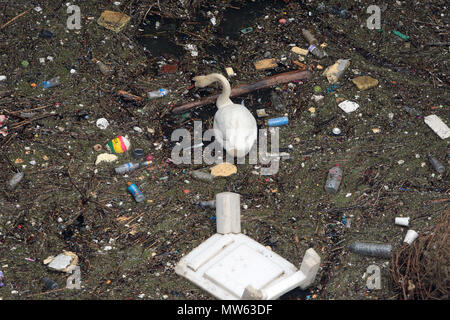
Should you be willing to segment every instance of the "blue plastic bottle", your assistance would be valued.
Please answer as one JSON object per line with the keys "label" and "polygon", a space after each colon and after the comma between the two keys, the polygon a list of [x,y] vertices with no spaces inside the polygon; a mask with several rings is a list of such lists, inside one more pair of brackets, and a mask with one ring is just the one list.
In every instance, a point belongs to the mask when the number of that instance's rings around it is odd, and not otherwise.
{"label": "blue plastic bottle", "polygon": [[133,196],[136,202],[141,202],[146,199],[145,198],[145,197],[135,184],[133,184],[130,182],[128,182],[128,190]]}

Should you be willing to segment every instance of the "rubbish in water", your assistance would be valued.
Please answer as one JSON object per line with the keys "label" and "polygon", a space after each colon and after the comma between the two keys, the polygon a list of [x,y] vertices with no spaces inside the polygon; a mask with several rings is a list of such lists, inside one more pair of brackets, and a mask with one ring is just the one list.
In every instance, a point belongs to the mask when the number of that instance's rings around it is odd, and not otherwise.
{"label": "rubbish in water", "polygon": [[186,44],[184,48],[188,51],[190,51],[192,57],[197,57],[198,55],[198,50],[196,45],[190,44]]}
{"label": "rubbish in water", "polygon": [[98,152],[102,150],[102,146],[99,144],[97,144],[93,146],[94,151]]}
{"label": "rubbish in water", "polygon": [[236,74],[233,69],[232,67],[226,67],[225,70],[228,76],[231,77],[236,75]]}
{"label": "rubbish in water", "polygon": [[48,263],[48,267],[55,270],[65,272],[70,272],[78,263],[78,257],[75,253],[68,251],[62,251],[64,252],[60,254],[55,257],[51,256],[45,259],[43,262],[46,266]]}
{"label": "rubbish in water", "polygon": [[322,95],[314,95],[313,94],[312,99],[317,106],[323,105],[324,103],[324,96]]}
{"label": "rubbish in water", "polygon": [[338,82],[339,78],[344,74],[345,70],[349,67],[350,63],[350,59],[338,59],[336,63],[330,66],[325,69],[322,75],[326,76],[329,83],[334,83]]}
{"label": "rubbish in water", "polygon": [[410,246],[414,240],[418,237],[418,233],[415,231],[411,229],[409,230],[408,230],[403,242],[407,242]]}
{"label": "rubbish in water", "polygon": [[138,160],[143,158],[145,155],[144,150],[139,148],[137,148],[133,150],[133,154],[134,158]]}
{"label": "rubbish in water", "polygon": [[122,153],[128,151],[131,145],[126,135],[125,137],[122,136],[117,136],[117,137],[111,140],[106,146],[106,147],[110,152],[115,153]]}
{"label": "rubbish in water", "polygon": [[360,242],[355,242],[350,245],[346,247],[353,252],[358,254],[370,256],[389,258],[391,256],[392,252],[392,246],[388,244],[380,244]]}
{"label": "rubbish in water", "polygon": [[21,64],[24,68],[28,67],[29,63],[27,60],[23,60],[21,63]]}
{"label": "rubbish in water", "polygon": [[48,278],[44,277],[42,280],[44,284],[45,289],[49,290],[53,290],[57,288],[58,288],[58,284],[52,280]]}
{"label": "rubbish in water", "polygon": [[428,159],[430,163],[433,167],[439,174],[443,174],[445,171],[445,167],[434,157],[430,155],[429,154]]}
{"label": "rubbish in water", "polygon": [[306,29],[302,29],[302,33],[305,38],[308,42],[310,44],[315,45],[319,45],[319,44],[317,40],[310,31]]}
{"label": "rubbish in water", "polygon": [[265,110],[266,109],[257,109],[256,111],[257,115],[259,118],[263,117],[267,117],[268,115]]}
{"label": "rubbish in water", "polygon": [[219,299],[258,299],[271,300],[279,297],[297,287],[303,290],[310,286],[314,281],[320,266],[320,258],[315,251],[311,248],[306,251],[299,269],[271,250],[241,233],[240,206],[239,195],[231,192],[224,192],[216,195],[217,232],[190,253],[184,256],[175,267],[175,272],[193,282]]}
{"label": "rubbish in water", "polygon": [[98,154],[96,161],[95,160],[95,165],[97,165],[102,162],[113,162],[118,160],[118,157],[114,154],[107,153],[103,153],[99,155]]}
{"label": "rubbish in water", "polygon": [[256,70],[262,70],[274,68],[278,65],[275,58],[268,58],[270,59],[265,59],[254,62],[254,66]]}
{"label": "rubbish in water", "polygon": [[170,90],[162,88],[161,89],[149,92],[147,92],[147,97],[150,99],[159,98],[161,97],[165,97],[170,91]]}
{"label": "rubbish in water", "polygon": [[0,81],[3,81],[7,79],[8,78],[4,75],[0,75]]}
{"label": "rubbish in water", "polygon": [[213,176],[210,174],[209,173],[198,170],[191,172],[191,176],[192,176],[197,179],[200,180],[208,182],[212,182],[213,180]]}
{"label": "rubbish in water", "polygon": [[153,155],[149,154],[150,155],[147,155],[145,159],[146,161],[151,162],[153,160],[154,160],[155,157]]}
{"label": "rubbish in water", "polygon": [[292,46],[291,51],[297,54],[305,56],[307,55],[309,51],[307,49],[303,49],[298,47],[293,47]]}
{"label": "rubbish in water", "polygon": [[404,226],[408,226],[409,224],[410,218],[408,217],[396,217],[395,220],[395,224],[397,225]]}
{"label": "rubbish in water", "polygon": [[97,23],[101,26],[105,27],[106,29],[111,30],[116,32],[120,32],[130,20],[132,18],[131,17],[127,15],[120,12],[116,12],[107,10],[105,10],[101,15],[97,21]]}
{"label": "rubbish in water", "polygon": [[320,59],[324,58],[326,54],[324,54],[326,53],[314,45],[310,45],[308,48],[309,52],[310,52],[316,57]]}
{"label": "rubbish in water", "polygon": [[337,192],[341,182],[342,178],[342,171],[338,164],[337,165],[330,169],[328,173],[327,179],[325,185],[325,190],[329,193],[333,193],[333,194]]}
{"label": "rubbish in water", "polygon": [[132,94],[123,90],[119,90],[117,93],[121,98],[127,101],[131,101],[140,102],[146,100],[142,97],[140,97]]}
{"label": "rubbish in water", "polygon": [[432,115],[426,116],[424,119],[425,123],[442,139],[446,139],[446,138],[450,137],[450,129],[437,115],[433,114]]}
{"label": "rubbish in water", "polygon": [[136,185],[131,183],[132,182],[128,182],[128,190],[133,196],[136,202],[142,202],[144,199],[145,201],[145,196],[143,194],[138,188]]}
{"label": "rubbish in water", "polygon": [[61,83],[60,80],[60,76],[56,77],[46,81],[43,81],[42,84],[43,88],[48,88],[57,86]]}
{"label": "rubbish in water", "polygon": [[216,208],[216,200],[212,200],[208,201],[202,201],[195,203],[200,206],[203,210],[207,208]]}
{"label": "rubbish in water", "polygon": [[99,118],[96,122],[96,126],[100,129],[102,130],[106,129],[109,125],[109,123],[107,119],[103,118]]}
{"label": "rubbish in water", "polygon": [[211,168],[211,175],[214,177],[226,177],[231,175],[237,173],[237,167],[233,164],[229,164],[231,163],[223,162],[225,163],[221,163]]}
{"label": "rubbish in water", "polygon": [[394,33],[392,34],[394,34],[406,41],[410,39],[410,37],[396,30],[391,31]]}
{"label": "rubbish in water", "polygon": [[377,86],[379,82],[378,80],[373,78],[369,76],[359,76],[359,77],[352,79],[352,81],[358,88],[358,89],[362,91]]}
{"label": "rubbish in water", "polygon": [[0,271],[0,288],[4,286],[4,282],[3,284],[4,279],[4,275],[2,271]]}
{"label": "rubbish in water", "polygon": [[14,174],[12,178],[9,180],[8,185],[10,189],[14,189],[20,182],[23,178],[24,177],[24,173],[23,172],[19,172],[19,173]]}
{"label": "rubbish in water", "polygon": [[249,33],[253,31],[253,28],[252,27],[248,27],[241,30],[242,35],[243,34]]}
{"label": "rubbish in water", "polygon": [[381,131],[381,129],[379,128],[373,128],[371,129],[373,133],[380,133]]}
{"label": "rubbish in water", "polygon": [[333,135],[338,136],[341,134],[341,129],[340,129],[336,127],[337,128],[333,128],[332,131]]}
{"label": "rubbish in water", "polygon": [[339,108],[340,108],[347,113],[350,113],[358,109],[359,107],[359,106],[356,102],[348,101],[350,100],[346,100],[338,104]]}
{"label": "rubbish in water", "polygon": [[279,97],[275,91],[271,91],[271,102],[275,109],[280,112],[284,110],[284,106]]}
{"label": "rubbish in water", "polygon": [[267,121],[269,127],[280,126],[287,125],[289,121],[288,117],[280,117],[276,118],[268,119],[268,123]]}
{"label": "rubbish in water", "polygon": [[422,112],[417,110],[414,108],[406,106],[403,106],[403,110],[410,114],[410,115],[415,116],[421,116],[422,114]]}
{"label": "rubbish in water", "polygon": [[349,12],[345,9],[344,9],[334,5],[329,8],[329,12],[334,15],[338,16],[344,19],[346,19],[350,17],[351,16]]}
{"label": "rubbish in water", "polygon": [[115,168],[114,171],[115,169],[116,174],[122,174],[129,173],[140,167],[140,163],[134,163],[128,162],[130,163],[127,163]]}
{"label": "rubbish in water", "polygon": [[99,69],[100,70],[102,74],[108,76],[113,74],[114,73],[114,69],[111,67],[105,64],[101,61],[95,58],[91,59],[98,65]]}
{"label": "rubbish in water", "polygon": [[291,61],[299,67],[298,69],[302,71],[307,69],[307,65],[295,60]]}

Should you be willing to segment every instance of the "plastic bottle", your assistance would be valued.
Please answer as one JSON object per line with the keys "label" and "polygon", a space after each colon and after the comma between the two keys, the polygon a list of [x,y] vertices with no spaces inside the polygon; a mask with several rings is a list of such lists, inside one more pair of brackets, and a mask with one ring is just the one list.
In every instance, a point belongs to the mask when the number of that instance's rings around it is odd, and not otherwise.
{"label": "plastic bottle", "polygon": [[135,184],[133,184],[130,182],[128,182],[128,190],[133,196],[136,202],[141,202],[146,199],[145,198],[145,197]]}
{"label": "plastic bottle", "polygon": [[198,205],[203,209],[208,208],[214,208],[212,209],[216,208],[216,200],[212,200],[208,201],[202,201],[195,203]]}
{"label": "plastic bottle", "polygon": [[23,178],[24,177],[24,173],[23,172],[19,172],[19,173],[14,174],[12,178],[9,180],[8,184],[10,189],[14,189]]}
{"label": "plastic bottle", "polygon": [[147,93],[148,98],[151,99],[163,97],[167,95],[170,91],[170,90],[162,88],[161,89],[153,91]]}
{"label": "plastic bottle", "polygon": [[60,84],[60,76],[56,77],[46,81],[43,81],[42,84],[43,88],[47,88],[54,87]]}
{"label": "plastic bottle", "polygon": [[337,192],[341,182],[342,178],[342,171],[338,164],[336,166],[330,169],[328,175],[325,186],[325,190],[329,193],[335,193]]}
{"label": "plastic bottle", "polygon": [[99,60],[95,58],[92,60],[95,61],[98,66],[100,70],[103,75],[110,75],[114,72],[113,68],[105,64]]}
{"label": "plastic bottle", "polygon": [[0,288],[4,286],[3,279],[4,281],[4,275],[2,271],[0,271]]}
{"label": "plastic bottle", "polygon": [[267,123],[269,127],[278,126],[280,126],[287,125],[289,121],[288,117],[280,117],[276,118],[268,119],[268,121]]}
{"label": "plastic bottle", "polygon": [[58,284],[52,280],[48,278],[44,277],[43,279],[42,277],[42,280],[44,283],[45,288],[49,290],[53,290],[57,288],[58,286]]}
{"label": "plastic bottle", "polygon": [[131,162],[127,163],[115,168],[116,175],[117,174],[122,174],[129,173],[140,167],[140,163],[134,163]]}
{"label": "plastic bottle", "polygon": [[313,55],[320,59],[324,58],[325,57],[325,53],[315,45],[311,44],[308,49]]}
{"label": "plastic bottle", "polygon": [[355,242],[350,245],[346,247],[353,252],[358,254],[370,256],[383,257],[388,258],[391,256],[392,250],[392,246],[387,244],[363,243],[365,242]]}
{"label": "plastic bottle", "polygon": [[306,29],[302,29],[302,33],[303,35],[310,45],[319,45],[318,41],[317,40],[312,34],[311,32],[310,32]]}
{"label": "plastic bottle", "polygon": [[206,172],[198,171],[195,171],[191,172],[192,177],[196,178],[196,179],[208,182],[212,182],[213,180],[213,176],[210,174]]}
{"label": "plastic bottle", "polygon": [[272,91],[271,94],[271,100],[272,104],[277,111],[283,111],[284,107],[284,106],[281,101],[281,100],[278,95],[277,95],[275,91]]}
{"label": "plastic bottle", "polygon": [[432,155],[428,155],[428,159],[430,163],[433,167],[439,174],[443,174],[445,172],[445,168],[436,158],[431,156]]}

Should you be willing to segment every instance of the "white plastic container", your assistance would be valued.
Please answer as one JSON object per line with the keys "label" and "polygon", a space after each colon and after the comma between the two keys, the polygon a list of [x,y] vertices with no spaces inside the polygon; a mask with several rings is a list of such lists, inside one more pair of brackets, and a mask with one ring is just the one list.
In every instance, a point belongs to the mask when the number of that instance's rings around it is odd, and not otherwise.
{"label": "white plastic container", "polygon": [[409,229],[404,239],[404,242],[408,243],[410,246],[414,240],[418,237],[418,233],[415,231],[411,229]]}
{"label": "white plastic container", "polygon": [[396,225],[405,226],[409,226],[409,222],[410,218],[408,217],[396,217],[395,219],[395,223]]}

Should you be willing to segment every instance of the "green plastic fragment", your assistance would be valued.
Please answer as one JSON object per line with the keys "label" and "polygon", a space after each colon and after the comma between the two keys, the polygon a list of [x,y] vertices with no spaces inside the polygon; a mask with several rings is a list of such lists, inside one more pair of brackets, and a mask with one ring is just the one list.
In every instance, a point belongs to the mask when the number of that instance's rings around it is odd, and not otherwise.
{"label": "green plastic fragment", "polygon": [[393,33],[398,36],[404,40],[409,40],[410,38],[409,36],[405,35],[398,31],[394,30]]}
{"label": "green plastic fragment", "polygon": [[322,90],[320,86],[315,86],[313,90],[314,90],[315,93],[320,93]]}
{"label": "green plastic fragment", "polygon": [[21,63],[23,67],[27,67],[29,64],[30,63],[26,60],[23,60]]}
{"label": "green plastic fragment", "polygon": [[245,28],[241,30],[241,33],[245,34],[253,31],[253,28],[251,27],[247,27],[249,28]]}

